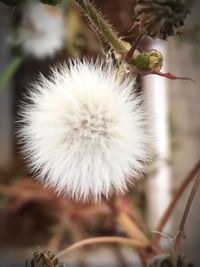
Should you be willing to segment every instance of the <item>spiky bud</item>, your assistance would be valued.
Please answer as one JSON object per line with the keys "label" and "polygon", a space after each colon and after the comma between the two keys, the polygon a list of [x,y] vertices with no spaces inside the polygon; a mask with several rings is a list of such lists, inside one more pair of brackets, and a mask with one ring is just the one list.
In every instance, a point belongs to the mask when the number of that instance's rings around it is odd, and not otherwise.
{"label": "spiky bud", "polygon": [[140,30],[144,30],[149,37],[156,38],[165,39],[169,36],[176,34],[176,29],[184,24],[184,21],[189,12],[189,10],[187,6],[183,0],[151,0],[153,1],[145,0],[138,0],[135,9],[136,20],[140,27]]}

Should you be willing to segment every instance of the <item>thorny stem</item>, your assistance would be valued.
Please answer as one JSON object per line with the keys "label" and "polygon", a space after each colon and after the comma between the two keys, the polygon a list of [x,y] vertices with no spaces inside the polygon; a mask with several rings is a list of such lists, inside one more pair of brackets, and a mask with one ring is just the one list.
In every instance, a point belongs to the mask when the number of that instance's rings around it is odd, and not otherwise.
{"label": "thorny stem", "polygon": [[97,11],[97,10],[93,4],[91,4],[89,0],[75,0],[76,4],[77,3],[84,13],[84,14],[89,20],[92,26],[96,28],[99,33],[104,38],[106,42],[109,42],[113,49],[120,54],[124,55],[127,53],[127,49],[125,45],[124,46],[125,42],[121,41],[119,37],[118,37],[116,33],[111,27],[105,20],[101,14],[101,13]]}
{"label": "thorny stem", "polygon": [[101,243],[118,243],[126,245],[132,246],[135,248],[143,248],[147,247],[141,242],[140,241],[122,237],[111,236],[108,236],[104,237],[96,237],[83,240],[80,241],[68,247],[59,253],[57,254],[58,258],[66,256],[69,253],[75,250],[84,246],[89,245]]}
{"label": "thorny stem", "polygon": [[185,190],[193,179],[194,177],[200,169],[200,161],[198,161],[183,181],[177,190],[172,200],[162,217],[156,229],[156,232],[154,236],[152,241],[155,246],[157,246],[159,242],[160,238],[160,234],[157,234],[161,232],[167,223],[178,201],[182,195]]}
{"label": "thorny stem", "polygon": [[177,254],[179,254],[180,248],[181,239],[182,239],[184,232],[185,224],[191,207],[195,196],[197,192],[198,188],[200,184],[200,173],[195,180],[190,194],[184,211],[179,227],[179,229],[175,242],[175,246],[174,246],[176,255]]}

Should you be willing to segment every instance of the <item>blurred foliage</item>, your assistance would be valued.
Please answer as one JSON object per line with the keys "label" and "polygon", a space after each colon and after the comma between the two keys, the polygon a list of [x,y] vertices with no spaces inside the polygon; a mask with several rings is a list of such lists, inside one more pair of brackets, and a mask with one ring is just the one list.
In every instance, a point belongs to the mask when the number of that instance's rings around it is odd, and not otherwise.
{"label": "blurred foliage", "polygon": [[19,68],[23,61],[23,58],[19,56],[15,56],[17,57],[14,57],[8,66],[5,70],[0,76],[0,91],[4,89],[9,81],[11,80],[13,76],[16,72],[18,68]]}

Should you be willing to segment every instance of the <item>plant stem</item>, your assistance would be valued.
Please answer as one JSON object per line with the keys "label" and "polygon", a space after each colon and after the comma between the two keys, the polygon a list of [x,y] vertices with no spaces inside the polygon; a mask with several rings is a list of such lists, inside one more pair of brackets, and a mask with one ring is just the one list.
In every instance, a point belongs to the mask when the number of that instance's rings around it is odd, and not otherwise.
{"label": "plant stem", "polygon": [[141,33],[137,38],[136,40],[129,51],[128,52],[126,56],[126,60],[129,62],[130,61],[133,59],[134,51],[135,53],[136,49],[138,46],[141,40],[145,37],[145,33]]}
{"label": "plant stem", "polygon": [[186,221],[190,210],[195,196],[197,192],[198,188],[200,184],[200,175],[198,175],[194,182],[192,189],[187,202],[182,218],[179,226],[179,230],[175,241],[175,253],[179,254],[180,249],[180,245],[181,241],[184,231]]}
{"label": "plant stem", "polygon": [[163,229],[167,223],[178,201],[194,177],[200,169],[200,161],[198,161],[183,181],[177,190],[171,202],[166,210],[163,215],[156,229],[156,232],[158,232],[154,234],[152,242],[156,246],[158,245],[160,238],[160,234],[157,233],[162,232]]}
{"label": "plant stem", "polygon": [[106,202],[109,206],[112,212],[113,217],[116,222],[123,228],[128,236],[134,240],[137,240],[141,242],[144,246],[144,247],[140,248],[142,247],[137,248],[138,253],[142,262],[143,266],[146,266],[146,258],[153,257],[151,256],[157,254],[157,252],[148,239],[145,234],[139,226],[137,222],[126,213],[123,209],[119,208],[116,202],[116,198],[114,198],[107,202]]}
{"label": "plant stem", "polygon": [[60,258],[65,256],[69,253],[73,251],[86,245],[89,245],[101,243],[120,243],[126,245],[132,246],[135,248],[143,248],[147,247],[141,242],[140,241],[122,237],[112,236],[108,236],[104,237],[96,237],[83,240],[80,241],[68,247],[56,255]]}
{"label": "plant stem", "polygon": [[150,245],[150,242],[145,235],[140,229],[135,222],[130,219],[130,218],[126,213],[122,212],[116,216],[116,220],[124,229],[128,235],[129,236],[134,239],[136,239],[140,241],[145,245],[147,246]]}
{"label": "plant stem", "polygon": [[98,33],[104,38],[106,42],[109,42],[113,49],[117,52],[122,55],[125,55],[129,49],[125,46],[125,42],[121,41],[117,34],[112,28],[105,20],[100,12],[98,12],[94,5],[89,2],[91,1],[87,0],[75,0],[76,4],[77,3],[84,13],[84,14],[89,20],[93,28],[97,29]]}

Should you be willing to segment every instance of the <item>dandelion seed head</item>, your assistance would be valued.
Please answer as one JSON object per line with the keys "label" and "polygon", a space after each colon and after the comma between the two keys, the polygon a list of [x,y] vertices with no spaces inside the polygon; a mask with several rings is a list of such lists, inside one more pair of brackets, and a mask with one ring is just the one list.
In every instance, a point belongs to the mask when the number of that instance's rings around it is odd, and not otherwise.
{"label": "dandelion seed head", "polygon": [[23,145],[23,153],[27,159],[29,167],[34,171],[46,186],[54,188],[60,194],[83,201],[91,198],[98,200],[103,196],[107,197],[114,192],[121,193],[126,192],[128,184],[134,182],[143,170],[144,164],[148,156],[148,136],[145,128],[146,124],[144,108],[141,97],[136,95],[135,88],[135,80],[128,77],[123,82],[119,77],[116,69],[110,65],[105,65],[99,61],[95,62],[74,60],[68,66],[64,64],[52,70],[52,74],[50,79],[41,76],[38,82],[33,84],[29,94],[29,100],[32,104],[25,104],[20,113],[22,126],[17,134]]}

